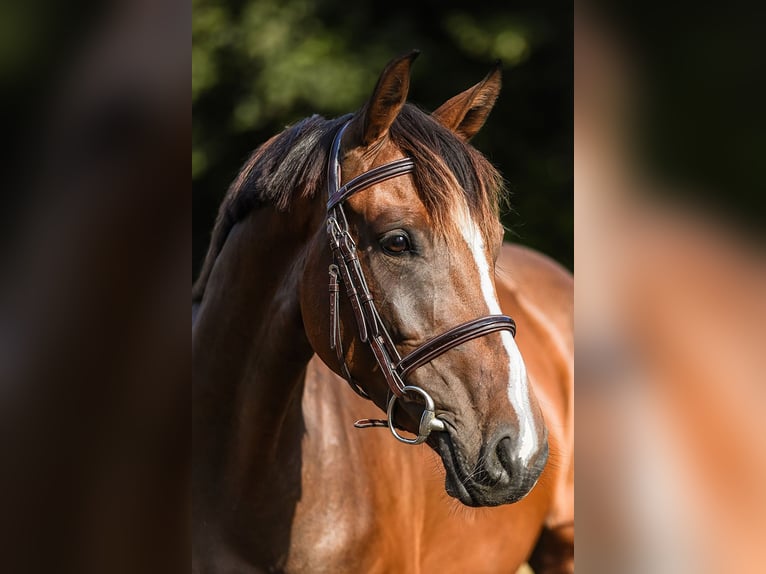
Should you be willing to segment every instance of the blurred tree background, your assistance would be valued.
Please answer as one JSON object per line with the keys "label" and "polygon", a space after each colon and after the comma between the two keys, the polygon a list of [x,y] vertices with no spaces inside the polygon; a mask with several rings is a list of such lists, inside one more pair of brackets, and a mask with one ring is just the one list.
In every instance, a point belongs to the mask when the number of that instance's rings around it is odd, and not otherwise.
{"label": "blurred tree background", "polygon": [[481,79],[498,58],[504,65],[504,88],[487,124],[472,142],[502,171],[511,194],[509,207],[502,216],[509,231],[506,238],[539,249],[571,269],[573,264],[572,83],[572,6],[567,3],[544,1],[510,2],[495,0],[472,3],[430,0],[417,2],[355,3],[337,0],[193,0],[192,61],[193,142],[192,149],[193,231],[193,277],[197,273],[207,246],[219,201],[249,154],[261,143],[290,124],[316,112],[330,118],[357,110],[369,95],[381,70],[389,59],[417,47],[422,53],[414,66],[409,100],[429,111]]}

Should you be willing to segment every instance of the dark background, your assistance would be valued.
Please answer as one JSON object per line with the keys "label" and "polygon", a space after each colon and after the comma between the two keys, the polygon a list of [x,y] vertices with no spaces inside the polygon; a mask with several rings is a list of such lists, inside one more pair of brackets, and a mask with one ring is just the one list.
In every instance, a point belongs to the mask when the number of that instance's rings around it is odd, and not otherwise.
{"label": "dark background", "polygon": [[290,124],[315,112],[329,118],[357,110],[369,95],[380,72],[388,60],[413,48],[422,50],[413,70],[409,99],[430,112],[452,96],[478,82],[498,58],[503,62],[504,86],[494,111],[473,143],[502,171],[510,191],[510,209],[506,209],[502,221],[510,230],[506,238],[537,248],[572,269],[573,261],[572,91],[572,7],[566,3],[485,1],[471,4],[440,1],[365,3],[331,0],[194,0],[192,24],[192,89],[193,123],[192,166],[193,239],[192,276],[196,276],[207,246],[219,201],[247,157],[261,143]]}
{"label": "dark background", "polygon": [[[572,4],[548,2],[391,2],[376,7],[337,1],[192,1],[193,17],[185,0],[71,1],[0,2],[0,120],[3,148],[0,165],[0,389],[1,457],[5,472],[0,472],[0,555],[8,572],[189,572],[187,506],[183,502],[189,483],[173,476],[188,471],[190,365],[187,261],[198,267],[220,198],[249,152],[288,123],[315,112],[334,115],[351,111],[366,99],[382,66],[392,57],[415,47],[424,51],[415,66],[411,99],[429,110],[480,79],[498,56],[505,62],[505,89],[476,145],[502,169],[513,192],[514,213],[504,217],[519,241],[539,248],[572,266]],[[609,2],[606,23],[631,49],[641,65],[646,93],[640,123],[645,161],[690,189],[690,205],[705,201],[765,232],[766,140],[762,7],[715,3],[687,7],[682,4]],[[116,36],[134,56],[130,71],[123,60],[111,66],[128,83],[99,101],[73,99],[97,117],[76,115],[61,100],[71,84],[109,89],[72,62],[104,53],[94,38]],[[586,520],[578,548],[578,559],[622,557],[614,545],[588,532]],[[157,64],[169,59],[179,78],[156,95],[163,105],[147,105],[143,94],[152,92]],[[190,71],[194,118],[192,152],[193,232],[189,224],[188,153]],[[49,133],[62,117],[74,124],[49,150]],[[594,437],[613,437],[613,428],[586,433],[578,433],[578,453]],[[601,464],[606,475],[596,485],[621,481],[613,466]],[[636,416],[618,404],[602,400],[616,418]],[[729,315],[724,307],[713,305],[698,312],[714,318]],[[172,569],[153,554],[176,553],[179,567]],[[60,151],[76,152],[88,144],[78,163]],[[730,337],[715,323],[708,336]],[[189,66],[188,27],[192,27],[192,70]],[[125,16],[126,5],[151,13]],[[585,516],[600,514],[584,500]],[[103,133],[114,135],[114,145],[105,147]],[[71,557],[81,553],[89,568]],[[587,475],[577,482],[587,492]],[[121,114],[137,107],[144,114]]]}

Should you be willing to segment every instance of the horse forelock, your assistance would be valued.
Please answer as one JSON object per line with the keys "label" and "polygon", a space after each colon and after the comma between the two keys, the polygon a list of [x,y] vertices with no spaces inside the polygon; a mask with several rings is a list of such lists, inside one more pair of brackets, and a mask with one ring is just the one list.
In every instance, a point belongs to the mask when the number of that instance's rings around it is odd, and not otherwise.
{"label": "horse forelock", "polygon": [[491,237],[493,228],[497,222],[499,207],[505,193],[503,178],[493,165],[478,151],[432,117],[411,104],[406,104],[390,129],[390,139],[406,155],[414,159],[415,167],[413,174],[419,198],[423,202],[437,232],[448,238],[460,238],[461,231],[455,228],[456,213],[467,207],[471,217],[479,226],[485,237]]}

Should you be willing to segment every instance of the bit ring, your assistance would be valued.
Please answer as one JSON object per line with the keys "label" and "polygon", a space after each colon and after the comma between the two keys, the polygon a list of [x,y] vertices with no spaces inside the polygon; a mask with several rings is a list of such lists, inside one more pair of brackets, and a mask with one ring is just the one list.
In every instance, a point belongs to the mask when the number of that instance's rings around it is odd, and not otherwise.
{"label": "bit ring", "polygon": [[434,402],[430,395],[420,387],[412,386],[405,386],[402,393],[413,392],[419,394],[425,401],[425,408],[421,416],[417,438],[412,439],[406,438],[398,433],[394,424],[394,414],[397,396],[392,396],[388,404],[387,412],[388,424],[389,429],[395,438],[401,442],[408,444],[415,445],[423,443],[433,431],[444,431],[445,427],[444,422],[435,416],[435,407]]}

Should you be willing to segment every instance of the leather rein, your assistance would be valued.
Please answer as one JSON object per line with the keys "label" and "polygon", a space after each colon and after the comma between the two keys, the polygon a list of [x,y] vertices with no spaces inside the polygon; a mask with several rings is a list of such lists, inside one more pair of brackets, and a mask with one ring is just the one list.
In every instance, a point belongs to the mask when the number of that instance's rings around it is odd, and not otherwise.
{"label": "leather rein", "polygon": [[[414,161],[410,158],[403,158],[372,169],[354,178],[341,187],[340,149],[342,137],[350,121],[340,128],[333,141],[329,155],[328,172],[327,230],[334,261],[329,267],[330,316],[330,348],[334,349],[344,377],[355,392],[366,399],[370,399],[369,395],[353,378],[347,366],[342,344],[339,317],[339,295],[342,282],[354,314],[360,341],[369,345],[392,394],[388,404],[387,421],[369,420],[358,421],[355,425],[359,428],[387,426],[397,439],[408,444],[424,443],[431,431],[445,431],[444,422],[436,417],[434,403],[429,394],[420,387],[406,385],[405,381],[410,373],[448,351],[470,340],[500,331],[510,331],[515,338],[516,328],[514,320],[507,315],[488,315],[458,325],[443,333],[428,340],[405,356],[401,357],[379,314],[366,281],[343,207],[344,202],[351,196],[378,183],[414,172]],[[403,437],[397,432],[394,422],[395,401],[408,393],[420,395],[426,405],[419,426],[418,436],[414,439]]]}

